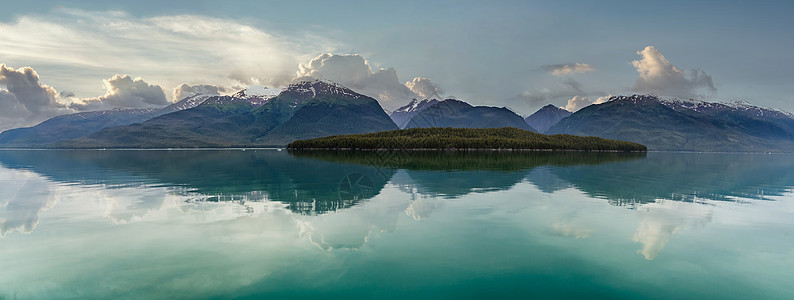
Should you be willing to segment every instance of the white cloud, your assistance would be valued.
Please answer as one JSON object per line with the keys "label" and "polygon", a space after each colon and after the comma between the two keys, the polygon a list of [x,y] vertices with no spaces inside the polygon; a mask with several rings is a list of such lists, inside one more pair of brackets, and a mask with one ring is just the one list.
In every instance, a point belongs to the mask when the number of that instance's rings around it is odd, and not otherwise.
{"label": "white cloud", "polygon": [[561,76],[580,73],[584,73],[592,71],[595,71],[595,68],[588,64],[582,63],[569,63],[565,64],[560,64],[546,65],[542,66],[543,69],[555,76]]}
{"label": "white cloud", "polygon": [[592,104],[594,102],[589,98],[587,97],[575,96],[568,100],[567,104],[564,108],[569,111],[571,112],[575,112],[583,108]]}
{"label": "white cloud", "polygon": [[660,200],[657,202],[644,205],[645,210],[641,212],[641,219],[632,240],[642,244],[642,248],[637,252],[648,260],[651,260],[657,257],[674,235],[681,230],[687,228],[701,228],[712,221],[712,207],[698,203],[691,203],[675,201],[666,201]]}
{"label": "white cloud", "polygon": [[157,85],[152,85],[146,82],[141,78],[132,78],[128,75],[117,75],[104,81],[106,89],[106,94],[100,97],[88,98],[82,99],[69,105],[69,107],[79,111],[89,111],[116,108],[157,108],[165,106],[169,104],[161,87]]}
{"label": "white cloud", "polygon": [[50,182],[32,171],[7,169],[0,167],[0,239],[10,232],[18,231],[25,233],[30,233],[34,231],[39,222],[39,215],[44,211],[53,207],[56,201],[55,196],[51,193],[41,193],[42,190],[46,190]]}
{"label": "white cloud", "polygon": [[0,23],[0,54],[5,64],[34,65],[40,72],[48,74],[47,80],[73,92],[79,97],[90,97],[98,94],[97,79],[106,78],[107,74],[136,74],[169,90],[186,81],[209,82],[223,86],[253,83],[270,86],[284,86],[294,77],[296,65],[318,53],[332,50],[337,46],[321,35],[304,32],[292,33],[288,36],[268,32],[236,20],[194,15],[175,15],[146,18],[135,17],[122,12],[91,12],[68,9],[57,9],[46,15],[24,15],[9,23]]}
{"label": "white cloud", "polygon": [[413,218],[414,220],[419,221],[429,219],[433,211],[435,211],[439,206],[441,202],[436,199],[425,197],[418,197],[418,199],[412,201],[410,205],[405,209],[405,214]]}
{"label": "white cloud", "polygon": [[174,101],[178,101],[183,99],[197,94],[218,95],[229,90],[221,86],[209,85],[190,85],[183,83],[174,89],[173,96]]}
{"label": "white cloud", "polygon": [[566,79],[549,88],[543,88],[530,91],[526,91],[519,95],[519,98],[528,101],[533,105],[544,104],[581,95],[589,95],[589,93],[583,88],[581,83],[571,78],[566,78]]}
{"label": "white cloud", "polygon": [[563,108],[571,112],[575,112],[587,106],[594,104],[599,104],[607,102],[613,95],[599,97],[595,100],[591,100],[589,97],[579,96],[577,95],[568,100],[567,105]]}
{"label": "white cloud", "polygon": [[405,85],[407,87],[414,93],[423,99],[441,98],[440,93],[440,89],[428,78],[416,77],[411,81],[406,82]]}
{"label": "white cloud", "polygon": [[[325,53],[316,57],[306,64],[300,64],[297,74],[299,78],[303,76],[322,79],[327,79],[341,84],[348,83],[349,85],[360,84],[374,75],[370,65],[363,57],[357,54],[349,55],[337,55],[329,53]],[[378,72],[386,72],[384,69]]]}
{"label": "white cloud", "polygon": [[[307,78],[327,79],[343,85],[363,94],[377,99],[385,109],[392,110],[403,105],[414,98],[422,97],[409,88],[414,87],[422,90],[416,90],[425,93],[429,92],[433,89],[438,90],[429,79],[423,78],[409,82],[404,85],[399,82],[395,68],[381,69],[374,73],[370,64],[361,56],[357,54],[347,55],[339,55],[327,53],[318,56],[305,64],[300,64],[295,80],[303,80]],[[417,81],[420,86],[412,85]]]}
{"label": "white cloud", "polygon": [[604,103],[608,101],[614,96],[610,94],[611,95],[605,96],[603,96],[596,99],[593,103],[594,104],[599,104]]}
{"label": "white cloud", "polygon": [[577,239],[582,239],[590,237],[595,230],[590,228],[585,228],[577,225],[562,221],[558,221],[551,225],[551,229],[553,233],[561,236],[570,237]]}
{"label": "white cloud", "polygon": [[575,112],[590,105],[595,104],[600,104],[609,101],[612,95],[607,96],[599,97],[592,101],[589,97],[579,96],[578,95],[568,100],[568,104],[565,105],[564,109],[571,112]]}
{"label": "white cloud", "polygon": [[636,69],[639,75],[633,89],[638,92],[645,92],[656,93],[669,96],[692,98],[701,98],[704,96],[697,92],[703,90],[712,93],[718,92],[710,76],[701,70],[696,69],[684,70],[678,68],[667,60],[660,51],[652,46],[648,46],[636,54],[643,56],[640,60],[632,61],[632,64]]}
{"label": "white cloud", "polygon": [[38,74],[33,68],[27,67],[16,69],[8,67],[4,64],[0,64],[0,131],[21,126],[30,126],[57,115],[70,112],[63,104],[57,101],[58,94],[54,88],[40,83]]}

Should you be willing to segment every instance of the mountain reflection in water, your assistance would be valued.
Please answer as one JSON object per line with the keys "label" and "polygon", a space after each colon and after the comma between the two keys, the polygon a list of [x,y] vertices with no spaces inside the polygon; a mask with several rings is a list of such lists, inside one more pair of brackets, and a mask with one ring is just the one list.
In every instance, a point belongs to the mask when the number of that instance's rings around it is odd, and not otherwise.
{"label": "mountain reflection in water", "polygon": [[[379,194],[387,183],[398,185],[404,190],[430,197],[455,198],[471,193],[506,190],[525,180],[547,194],[568,188],[575,188],[593,197],[607,200],[611,204],[631,208],[661,200],[693,202],[705,200],[732,201],[744,198],[763,199],[784,193],[794,184],[794,158],[781,154],[778,159],[767,159],[762,155],[732,154],[662,153],[647,153],[486,151],[481,152],[427,151],[329,151],[286,152],[269,150],[201,150],[135,151],[0,151],[0,163],[4,168],[32,171],[52,181],[80,185],[99,185],[108,189],[131,187],[165,187],[178,194],[188,196],[188,201],[245,203],[271,201],[282,203],[293,212],[306,215],[316,215],[348,208]],[[55,204],[51,198],[17,199],[4,199],[9,209],[3,225],[5,233],[13,228],[33,229],[40,211]],[[163,196],[140,197],[130,209],[132,216],[114,216],[123,221],[134,217],[134,211],[147,211],[162,206]],[[422,218],[418,209],[414,217]],[[403,175],[394,177],[402,169]]]}
{"label": "mountain reflection in water", "polygon": [[634,206],[662,199],[691,202],[700,199],[724,201],[739,198],[765,199],[769,196],[780,195],[794,182],[794,159],[771,160],[743,154],[711,154],[651,153],[647,159],[645,153],[580,152],[515,152],[361,151],[357,152],[339,151],[284,152],[267,150],[179,150],[175,151],[0,151],[0,164],[7,168],[33,171],[53,181],[84,185],[101,185],[111,188],[135,186],[156,186],[173,188],[176,192],[193,195],[196,201],[279,201],[300,214],[320,214],[346,208],[377,195],[399,169],[408,174],[395,183],[414,187],[419,194],[454,198],[470,193],[509,189],[523,180],[527,180],[546,193],[572,187],[616,205]]}
{"label": "mountain reflection in water", "polygon": [[432,298],[467,295],[487,289],[506,299],[536,293],[541,296],[572,298],[600,295],[610,298],[675,298],[670,289],[702,298],[751,297],[770,290],[772,298],[790,298],[791,248],[791,225],[794,155],[669,153],[504,152],[327,152],[295,152],[249,149],[230,150],[116,151],[0,151],[0,257],[0,297],[43,298],[156,298],[171,294],[189,298],[219,297],[264,298],[304,297],[405,298],[418,289]]}

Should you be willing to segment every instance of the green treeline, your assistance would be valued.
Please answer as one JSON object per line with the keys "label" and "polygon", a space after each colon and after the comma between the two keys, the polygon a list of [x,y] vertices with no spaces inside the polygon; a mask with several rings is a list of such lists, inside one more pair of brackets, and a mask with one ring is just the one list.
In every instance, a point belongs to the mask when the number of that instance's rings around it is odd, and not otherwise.
{"label": "green treeline", "polygon": [[531,150],[571,150],[594,151],[648,151],[644,145],[630,142],[613,140],[596,137],[585,137],[562,134],[552,135],[546,135],[511,127],[503,128],[417,128],[351,135],[342,135],[306,140],[300,140],[290,143],[287,147],[291,149],[349,149],[353,150],[382,149],[451,149],[466,150],[489,149],[518,150],[522,149]]}

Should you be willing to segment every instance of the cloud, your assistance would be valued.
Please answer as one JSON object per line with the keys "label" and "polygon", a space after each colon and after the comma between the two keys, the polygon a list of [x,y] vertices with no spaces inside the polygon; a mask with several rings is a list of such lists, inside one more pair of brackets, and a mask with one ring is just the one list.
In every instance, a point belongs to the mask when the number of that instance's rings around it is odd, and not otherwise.
{"label": "cloud", "polygon": [[[421,97],[408,86],[400,83],[395,69],[391,68],[383,69],[373,72],[369,62],[358,54],[346,55],[339,55],[326,53],[318,56],[308,63],[299,65],[297,76],[293,81],[304,80],[308,78],[325,79],[341,84],[365,95],[378,99],[384,109],[391,110],[403,105],[414,98]],[[419,86],[414,86],[425,94],[434,88],[438,90],[429,80],[422,78],[408,83],[418,82]]]}
{"label": "cloud", "polygon": [[412,217],[415,221],[420,221],[428,219],[434,211],[440,206],[439,200],[425,197],[420,197],[412,202],[405,210],[405,215]]}
{"label": "cloud", "polygon": [[361,83],[368,79],[374,75],[368,62],[361,56],[357,54],[349,55],[336,55],[329,53],[324,53],[313,59],[308,64],[299,64],[299,69],[297,73],[298,77],[303,77],[303,76],[322,79],[327,79],[336,82],[341,83],[345,82],[350,83]]}
{"label": "cloud", "polygon": [[559,221],[552,224],[551,227],[552,232],[557,235],[579,239],[589,238],[594,231],[593,229],[581,227],[567,222]]}
{"label": "cloud", "polygon": [[568,100],[567,104],[564,108],[571,112],[575,112],[587,106],[594,104],[599,104],[607,102],[612,95],[600,97],[595,100],[591,100],[589,97],[579,96],[577,95]]}
{"label": "cloud", "polygon": [[440,89],[428,78],[416,77],[411,81],[406,82],[405,85],[407,87],[414,93],[420,97],[424,99],[441,98],[440,93]]}
{"label": "cloud", "polygon": [[584,107],[591,105],[593,102],[590,98],[586,97],[574,96],[574,97],[568,100],[567,104],[564,108],[569,111],[571,112],[575,112],[579,110]]}
{"label": "cloud", "polygon": [[59,97],[62,98],[68,98],[77,96],[72,92],[68,91],[63,91],[59,93]]}
{"label": "cloud", "polygon": [[134,74],[170,90],[187,81],[211,82],[223,86],[233,86],[241,80],[269,86],[282,86],[288,84],[293,77],[297,65],[319,53],[334,50],[338,45],[318,33],[294,30],[289,35],[270,32],[233,19],[196,15],[171,15],[143,18],[116,11],[90,11],[58,8],[45,15],[23,15],[12,22],[0,24],[0,56],[6,64],[35,64],[39,72],[48,74],[48,81],[53,82],[82,98],[94,96],[102,91],[97,90],[96,80],[111,74]]}
{"label": "cloud", "polygon": [[190,85],[183,83],[174,89],[173,96],[174,101],[178,101],[183,99],[197,94],[217,95],[228,90],[224,87],[212,85]]}
{"label": "cloud", "polygon": [[0,238],[11,232],[18,231],[24,233],[30,233],[35,230],[39,222],[39,216],[42,212],[51,208],[55,205],[56,200],[56,196],[51,193],[42,193],[41,190],[48,190],[49,183],[46,179],[42,178],[33,172],[25,170],[2,169],[0,173]]}
{"label": "cloud", "polygon": [[593,103],[594,104],[599,104],[604,103],[610,100],[613,96],[611,94],[607,96],[603,96],[596,99]]}
{"label": "cloud", "polygon": [[519,98],[527,101],[534,105],[543,104],[557,101],[562,99],[566,99],[580,95],[590,95],[582,86],[579,82],[571,78],[566,78],[566,79],[553,86],[550,88],[543,88],[532,91],[526,91],[519,95]]}
{"label": "cloud", "polygon": [[565,64],[559,64],[545,65],[541,67],[544,70],[555,76],[561,76],[580,73],[584,73],[592,71],[595,71],[595,68],[588,64],[582,63],[569,63]]}
{"label": "cloud", "polygon": [[60,114],[70,112],[63,104],[57,101],[58,94],[54,88],[40,83],[38,74],[33,68],[27,67],[16,69],[8,67],[4,64],[0,64],[0,131],[21,126],[31,126],[49,118]]}
{"label": "cloud", "polygon": [[696,203],[690,203],[684,202],[660,200],[657,202],[644,205],[645,210],[641,214],[641,218],[635,233],[632,238],[632,241],[642,244],[642,248],[636,251],[648,260],[652,260],[659,255],[666,245],[676,233],[683,229],[690,228],[701,228],[712,221],[712,207]]}
{"label": "cloud", "polygon": [[712,93],[718,92],[710,76],[700,69],[681,70],[668,61],[661,52],[652,46],[648,46],[636,54],[643,56],[640,60],[632,61],[632,65],[636,68],[639,76],[632,90],[639,92],[647,92],[670,96],[690,98],[701,98],[704,96],[697,92],[703,90]]}
{"label": "cloud", "polygon": [[105,95],[98,97],[88,98],[82,99],[69,105],[69,107],[79,111],[86,111],[101,110],[115,108],[143,108],[162,107],[168,105],[163,89],[157,85],[152,85],[146,82],[141,78],[133,78],[128,75],[122,75],[116,74],[112,78],[103,81],[107,91]]}

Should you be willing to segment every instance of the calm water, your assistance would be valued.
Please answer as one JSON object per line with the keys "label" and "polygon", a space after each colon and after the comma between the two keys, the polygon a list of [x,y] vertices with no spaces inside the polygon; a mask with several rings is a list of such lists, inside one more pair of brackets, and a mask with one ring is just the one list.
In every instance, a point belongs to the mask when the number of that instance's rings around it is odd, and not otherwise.
{"label": "calm water", "polygon": [[662,153],[635,154],[541,153],[482,153],[478,154],[378,152],[372,153],[290,153],[271,150],[177,151],[8,151],[0,151],[0,299],[75,298],[377,298],[522,298],[535,297],[792,299],[794,294],[794,155]]}

